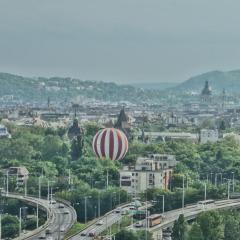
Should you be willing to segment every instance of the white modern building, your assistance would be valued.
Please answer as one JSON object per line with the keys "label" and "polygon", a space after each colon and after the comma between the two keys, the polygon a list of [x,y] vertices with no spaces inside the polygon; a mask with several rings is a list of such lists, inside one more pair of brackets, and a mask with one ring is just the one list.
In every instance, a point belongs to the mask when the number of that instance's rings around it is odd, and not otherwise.
{"label": "white modern building", "polygon": [[140,157],[138,158],[135,166],[132,168],[126,166],[120,172],[120,181],[121,187],[129,193],[133,195],[144,191],[149,188],[157,188],[168,189],[173,170],[177,163],[175,156],[171,155],[161,154],[153,154],[146,158]]}
{"label": "white modern building", "polygon": [[18,187],[20,186],[24,186],[25,182],[28,180],[29,176],[29,172],[26,167],[22,166],[18,167],[10,167],[8,170],[9,177],[10,176],[16,176],[16,182]]}
{"label": "white modern building", "polygon": [[0,124],[0,138],[11,138],[11,136],[6,127],[5,126]]}
{"label": "white modern building", "polygon": [[219,137],[219,135],[218,130],[202,129],[200,132],[200,143],[203,144],[208,143],[206,142],[211,142],[213,143],[218,141]]}

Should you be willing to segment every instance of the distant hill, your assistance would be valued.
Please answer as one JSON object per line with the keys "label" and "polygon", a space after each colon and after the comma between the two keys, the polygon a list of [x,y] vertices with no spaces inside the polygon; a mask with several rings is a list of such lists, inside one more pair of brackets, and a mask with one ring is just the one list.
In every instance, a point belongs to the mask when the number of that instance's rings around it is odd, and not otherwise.
{"label": "distant hill", "polygon": [[237,70],[233,71],[224,72],[220,71],[214,71],[206,73],[193,77],[186,81],[172,88],[171,90],[181,92],[192,91],[199,92],[203,89],[205,81],[209,81],[210,86],[212,87],[213,93],[214,94],[220,93],[224,89],[229,92],[234,93],[239,93],[240,91],[240,70]]}
{"label": "distant hill", "polygon": [[149,90],[145,90],[128,85],[119,85],[110,82],[86,81],[70,78],[63,78],[59,77],[45,78],[41,77],[35,78],[24,77],[6,73],[0,73],[0,98],[5,97],[14,96],[14,100],[26,102],[46,102],[49,95],[53,101],[78,101],[82,102],[85,100],[95,100],[116,102],[123,101],[128,101],[133,103],[142,102],[155,102],[158,98],[158,94]]}
{"label": "distant hill", "polygon": [[157,83],[159,82],[148,83],[144,82],[145,83],[133,83],[132,85],[138,88],[154,90],[165,90],[171,88],[172,88],[178,85],[178,83],[170,82],[161,82]]}

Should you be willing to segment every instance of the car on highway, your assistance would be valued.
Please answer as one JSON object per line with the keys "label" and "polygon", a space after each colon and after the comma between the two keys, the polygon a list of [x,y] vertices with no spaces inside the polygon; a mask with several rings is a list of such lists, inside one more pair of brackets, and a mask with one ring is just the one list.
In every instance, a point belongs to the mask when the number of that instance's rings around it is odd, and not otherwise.
{"label": "car on highway", "polygon": [[50,228],[47,228],[45,232],[47,235],[52,234],[52,232]]}
{"label": "car on highway", "polygon": [[52,236],[49,236],[45,239],[48,240],[54,240]]}
{"label": "car on highway", "polygon": [[96,225],[100,226],[104,224],[103,220],[101,220],[97,222]]}
{"label": "car on highway", "polygon": [[59,208],[64,208],[64,204],[60,203],[58,207]]}
{"label": "car on highway", "polygon": [[96,235],[94,231],[92,231],[87,235],[90,237],[95,237]]}
{"label": "car on highway", "polygon": [[136,209],[135,205],[131,205],[130,207],[129,205],[129,210],[136,210]]}
{"label": "car on highway", "polygon": [[62,225],[60,228],[60,232],[65,232],[65,229]]}
{"label": "car on highway", "polygon": [[87,236],[87,232],[83,232],[79,235],[83,236]]}
{"label": "car on highway", "polygon": [[121,213],[122,208],[120,207],[118,207],[115,211],[115,213]]}
{"label": "car on highway", "polygon": [[45,234],[41,234],[39,237],[39,239],[46,239],[46,235]]}
{"label": "car on highway", "polygon": [[62,213],[66,215],[70,213],[68,212],[70,211],[66,210]]}
{"label": "car on highway", "polygon": [[56,200],[53,199],[48,202],[51,204],[56,204],[57,203]]}
{"label": "car on highway", "polygon": [[139,228],[143,227],[143,223],[139,222],[138,222],[133,225],[137,228]]}

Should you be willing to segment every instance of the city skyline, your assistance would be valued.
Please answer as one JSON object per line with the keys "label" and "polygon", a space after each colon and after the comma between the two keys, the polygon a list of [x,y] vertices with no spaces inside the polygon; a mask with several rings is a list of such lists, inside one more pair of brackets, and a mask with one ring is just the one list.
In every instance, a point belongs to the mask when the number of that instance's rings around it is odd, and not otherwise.
{"label": "city skyline", "polygon": [[220,2],[216,0],[210,2],[205,0],[196,2],[185,0],[179,2],[175,0],[167,1],[123,1],[115,2],[107,0],[95,2],[57,0],[47,1],[33,1],[24,0],[20,2],[0,1],[0,31],[1,35],[0,44],[0,71],[26,76],[43,76],[50,77],[55,76],[79,78],[85,80],[112,81],[118,83],[157,82],[182,82],[193,76],[214,70],[226,71],[239,68],[239,62],[240,52],[238,47],[240,38],[240,34],[235,30],[235,25],[240,19],[238,12],[239,1],[232,0],[230,5],[226,0]]}

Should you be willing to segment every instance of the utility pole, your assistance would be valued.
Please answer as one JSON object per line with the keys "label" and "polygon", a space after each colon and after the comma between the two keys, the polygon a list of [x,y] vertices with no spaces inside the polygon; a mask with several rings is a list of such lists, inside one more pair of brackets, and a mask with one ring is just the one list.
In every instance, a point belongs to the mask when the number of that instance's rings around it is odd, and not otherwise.
{"label": "utility pole", "polygon": [[36,211],[37,215],[37,219],[36,226],[38,229],[39,225],[39,207],[37,202],[37,213]]}
{"label": "utility pole", "polygon": [[2,213],[0,211],[0,240],[2,239]]}
{"label": "utility pole", "polygon": [[220,180],[221,184],[224,182],[222,181],[223,179],[223,174],[221,172],[220,175]]}
{"label": "utility pole", "polygon": [[19,212],[19,237],[21,237],[22,225],[22,209],[27,209],[27,207],[20,207]]}
{"label": "utility pole", "polygon": [[71,182],[71,169],[69,169],[68,173],[69,177],[68,175],[68,182],[70,188]]}
{"label": "utility pole", "polygon": [[148,183],[149,179],[148,181],[148,175],[146,171],[146,189],[145,198],[145,202],[146,206],[145,209],[146,213],[145,211],[146,217],[145,215],[146,220],[145,223],[146,221],[145,232],[145,240],[149,239],[148,238],[148,215],[147,200],[147,195]]}
{"label": "utility pole", "polygon": [[204,199],[206,202],[207,196],[207,185],[205,181],[204,188],[205,188],[204,195]]}
{"label": "utility pole", "polygon": [[162,212],[164,215],[165,209],[165,196],[164,195],[160,195],[158,196],[162,196]]}
{"label": "utility pole", "polygon": [[101,208],[100,199],[100,191],[98,194],[98,218],[100,218],[101,213],[100,206]]}
{"label": "utility pole", "polygon": [[48,193],[47,194],[47,199],[49,205],[49,199],[50,201],[49,195],[50,187],[50,183],[48,179],[47,185],[47,189]]}
{"label": "utility pole", "polygon": [[27,179],[25,179],[25,198],[27,195]]}
{"label": "utility pole", "polygon": [[38,185],[39,183],[39,199],[41,199],[41,176],[39,176],[38,181],[39,179]]}
{"label": "utility pole", "polygon": [[228,179],[228,201],[230,198],[230,179]]}
{"label": "utility pole", "polygon": [[108,190],[109,182],[109,173],[107,169],[107,177],[106,186]]}
{"label": "utility pole", "polygon": [[182,212],[184,210],[185,200],[185,185],[184,187],[185,182],[184,184],[185,179],[184,178],[185,178],[183,174],[183,185],[182,188],[183,186],[182,199]]}
{"label": "utility pole", "polygon": [[84,203],[85,209],[85,225],[87,222],[87,197],[84,197],[84,199],[85,205]]}
{"label": "utility pole", "polygon": [[234,194],[235,190],[235,179],[234,172],[232,172],[233,177],[232,181],[233,187],[232,186],[233,192]]}
{"label": "utility pole", "polygon": [[9,190],[9,172],[7,169],[6,178],[7,176],[6,189],[6,196],[8,196]]}

